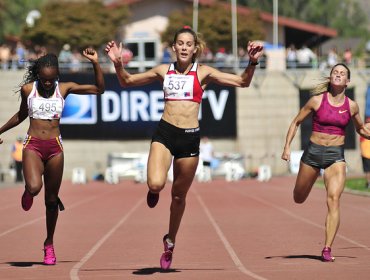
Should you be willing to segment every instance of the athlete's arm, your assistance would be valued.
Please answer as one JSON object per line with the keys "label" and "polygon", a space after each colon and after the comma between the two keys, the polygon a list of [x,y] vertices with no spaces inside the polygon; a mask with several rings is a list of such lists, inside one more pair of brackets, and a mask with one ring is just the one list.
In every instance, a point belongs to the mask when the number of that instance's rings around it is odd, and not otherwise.
{"label": "athlete's arm", "polygon": [[[0,129],[0,135],[23,122],[28,116],[28,115],[27,94],[25,93],[31,91],[30,87],[30,84],[29,84],[22,86],[21,91],[21,102],[20,106],[19,111],[14,114]],[[2,140],[0,137],[0,144],[4,142]]]}
{"label": "athlete's arm", "polygon": [[148,84],[158,80],[162,81],[165,74],[168,69],[168,65],[163,64],[158,66],[157,66],[143,73],[131,74],[126,71],[122,65],[115,66],[115,69],[118,80],[121,86],[123,87],[138,86]]}
{"label": "athlete's arm", "polygon": [[350,100],[350,107],[352,119],[356,130],[358,134],[367,139],[370,139],[370,124],[364,124],[359,114],[359,108],[357,103],[352,100]]}
{"label": "athlete's arm", "polygon": [[313,97],[309,99],[309,100],[301,109],[298,114],[293,120],[289,127],[286,138],[286,140],[282,156],[280,157],[284,160],[289,161],[290,159],[290,145],[298,129],[298,128],[305,118],[308,117],[311,112],[313,112],[317,105],[317,97]]}
{"label": "athlete's arm", "polygon": [[74,82],[60,83],[66,93],[67,94],[71,93],[78,94],[103,94],[105,90],[105,85],[104,78],[102,70],[98,61],[98,56],[95,50],[91,48],[88,48],[83,51],[83,56],[87,58],[92,63],[94,71],[95,77],[95,84],[84,84],[82,85]]}
{"label": "athlete's arm", "polygon": [[239,87],[249,87],[253,77],[256,66],[252,64],[257,63],[259,58],[263,53],[263,44],[256,42],[249,42],[248,44],[247,51],[249,56],[250,62],[246,69],[245,69],[241,75],[237,75],[229,73],[222,72],[214,68],[208,66],[202,65],[199,70],[202,85],[206,85],[212,82],[222,85],[234,86]]}
{"label": "athlete's arm", "polygon": [[147,84],[153,82],[157,80],[162,80],[165,74],[168,69],[168,65],[160,65],[149,70],[145,72],[136,74],[131,74],[124,69],[122,62],[122,43],[120,43],[118,47],[114,41],[109,41],[105,49],[106,52],[111,61],[113,62],[118,80],[121,86],[123,87],[138,86]]}

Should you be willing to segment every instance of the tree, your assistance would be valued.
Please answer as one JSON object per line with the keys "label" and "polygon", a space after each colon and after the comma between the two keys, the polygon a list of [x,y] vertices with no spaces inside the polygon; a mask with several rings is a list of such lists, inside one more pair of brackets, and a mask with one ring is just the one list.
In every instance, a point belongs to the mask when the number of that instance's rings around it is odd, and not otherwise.
{"label": "tree", "polygon": [[[229,7],[225,13],[225,5],[217,4],[210,7],[206,6],[200,6],[199,11],[199,15],[198,30],[202,37],[206,39],[207,47],[213,52],[217,51],[219,47],[224,47],[226,51],[231,52],[232,48],[231,15],[231,11]],[[241,47],[246,47],[248,40],[258,40],[264,38],[264,31],[262,23],[257,12],[254,12],[247,16],[238,15],[237,33],[238,35],[238,45]],[[185,25],[192,26],[192,7],[183,11],[174,11],[169,17],[169,22],[168,27],[162,35],[162,41],[167,42],[171,45],[173,40],[173,36],[178,29]]]}
{"label": "tree", "polygon": [[[368,24],[368,18],[365,11],[361,6],[359,0],[328,0],[324,1],[320,0],[293,0],[279,0],[278,5],[279,15],[293,18],[297,18],[301,20],[330,27],[336,29],[340,37],[361,37],[365,39],[369,37],[369,32],[367,28]],[[240,0],[239,4],[273,13],[273,1],[269,0]],[[222,0],[227,2],[229,0]]]}
{"label": "tree", "polygon": [[106,8],[101,1],[92,0],[87,3],[59,1],[54,1],[43,6],[41,10],[42,17],[36,21],[34,27],[25,27],[22,37],[23,40],[30,41],[34,44],[43,45],[47,45],[52,49],[59,51],[62,45],[67,43],[73,47],[81,49],[90,46],[98,48],[103,44],[112,39],[116,33],[117,29],[128,17],[128,10],[126,6],[122,5],[113,9]]}
{"label": "tree", "polygon": [[27,15],[31,10],[35,9],[39,9],[43,2],[46,2],[43,0],[34,0],[30,1],[18,0],[0,0],[0,43],[5,41],[6,37],[12,36],[19,37],[22,31],[23,26],[24,26]]}

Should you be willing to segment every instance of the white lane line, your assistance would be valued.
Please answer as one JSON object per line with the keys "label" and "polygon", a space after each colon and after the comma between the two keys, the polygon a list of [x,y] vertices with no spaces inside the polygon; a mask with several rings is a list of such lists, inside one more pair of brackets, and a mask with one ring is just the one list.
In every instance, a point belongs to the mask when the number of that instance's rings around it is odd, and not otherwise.
{"label": "white lane line", "polygon": [[260,280],[267,280],[267,279],[254,273],[246,268],[240,260],[237,255],[220,228],[202,199],[199,195],[197,191],[193,188],[192,190],[195,194],[195,195],[207,216],[210,222],[214,228],[218,236],[221,240],[226,250],[229,254],[236,267],[243,273],[255,279]]}
{"label": "white lane line", "polygon": [[[8,234],[16,231],[33,224],[41,220],[45,219],[45,216],[41,216],[43,217],[36,218],[27,222],[14,227],[9,229],[5,231],[0,233],[0,238]],[[84,204],[89,202],[92,200],[99,198],[103,195],[113,192],[118,190],[116,189],[102,194],[101,194],[82,200],[69,206],[68,205],[68,210],[71,209],[72,209],[82,204]]]}
{"label": "white lane line", "polygon": [[123,223],[127,221],[130,216],[136,211],[139,206],[143,203],[144,199],[142,199],[137,202],[115,226],[95,244],[89,252],[78,262],[73,267],[70,272],[70,279],[73,280],[79,280],[78,273],[80,269],[95,253],[104,243]]}
{"label": "white lane line", "polygon": [[[247,195],[241,191],[235,190],[236,192],[255,200],[270,207],[272,207],[286,214],[287,215],[292,217],[303,222],[318,228],[325,230],[325,227],[310,220],[302,217],[282,207],[267,201],[255,196],[249,195]],[[370,251],[370,247],[369,247],[343,235],[337,233],[337,237],[342,239],[350,243],[367,250]]]}

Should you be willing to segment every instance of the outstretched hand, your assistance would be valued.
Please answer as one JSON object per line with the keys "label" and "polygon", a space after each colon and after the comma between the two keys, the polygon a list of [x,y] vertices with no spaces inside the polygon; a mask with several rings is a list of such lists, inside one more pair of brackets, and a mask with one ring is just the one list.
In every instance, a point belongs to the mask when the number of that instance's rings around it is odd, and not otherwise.
{"label": "outstretched hand", "polygon": [[250,41],[249,40],[247,47],[247,52],[249,57],[251,61],[255,62],[259,60],[258,59],[263,53],[263,46],[262,42]]}
{"label": "outstretched hand", "polygon": [[84,57],[85,57],[92,62],[97,62],[98,60],[98,55],[96,51],[92,48],[86,48],[82,53]]}
{"label": "outstretched hand", "polygon": [[122,65],[122,51],[123,47],[121,42],[118,47],[115,41],[109,41],[105,49],[106,52],[111,61],[113,62],[115,66],[119,66]]}

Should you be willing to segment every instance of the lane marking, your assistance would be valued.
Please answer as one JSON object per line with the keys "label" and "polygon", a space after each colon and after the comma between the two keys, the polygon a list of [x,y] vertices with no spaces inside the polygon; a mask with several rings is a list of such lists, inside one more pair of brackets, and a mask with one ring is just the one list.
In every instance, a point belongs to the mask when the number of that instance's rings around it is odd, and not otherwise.
{"label": "lane marking", "polygon": [[[287,215],[292,217],[303,222],[318,228],[325,230],[325,227],[310,220],[300,216],[282,207],[267,201],[255,196],[249,195],[246,194],[240,191],[234,189],[236,192],[244,196],[246,196],[259,202],[266,205],[274,208],[286,214]],[[370,251],[369,247],[356,241],[341,234],[337,233],[336,237],[340,238],[352,244],[367,250]]]}
{"label": "lane marking", "polygon": [[122,224],[126,222],[131,215],[142,205],[144,201],[144,197],[136,203],[116,225],[99,240],[81,260],[74,265],[70,272],[70,279],[73,280],[79,280],[78,274],[80,269],[95,253],[105,242]]}
{"label": "lane marking", "polygon": [[254,273],[246,268],[238,257],[235,251],[232,247],[231,245],[213,217],[207,206],[205,204],[203,200],[195,189],[193,188],[192,190],[203,209],[210,222],[214,228],[218,236],[222,242],[226,250],[230,256],[236,267],[243,273],[255,279],[260,280],[267,280],[267,278],[265,278]]}
{"label": "lane marking", "polygon": [[[7,230],[1,233],[0,234],[0,238],[10,233],[14,232],[23,228],[31,225],[35,223],[45,219],[45,216],[44,216],[33,219],[27,222],[14,227]],[[107,192],[91,197],[80,201],[69,206],[68,205],[68,210],[71,209],[75,208],[80,205],[83,204],[90,202],[92,200],[99,198],[103,195],[109,194],[113,192],[117,191],[117,189]]]}

